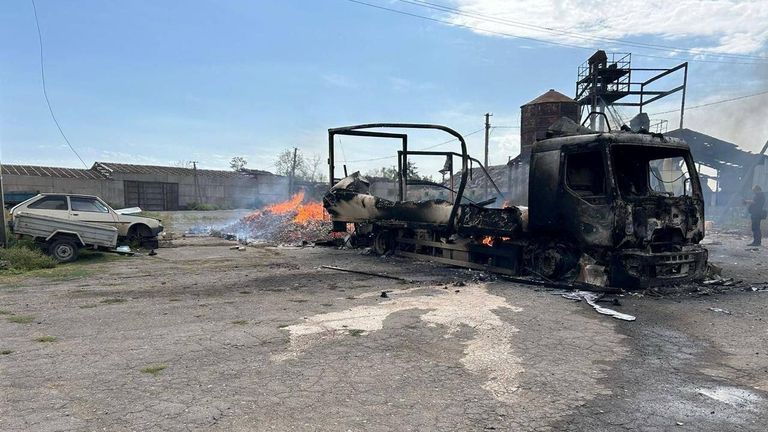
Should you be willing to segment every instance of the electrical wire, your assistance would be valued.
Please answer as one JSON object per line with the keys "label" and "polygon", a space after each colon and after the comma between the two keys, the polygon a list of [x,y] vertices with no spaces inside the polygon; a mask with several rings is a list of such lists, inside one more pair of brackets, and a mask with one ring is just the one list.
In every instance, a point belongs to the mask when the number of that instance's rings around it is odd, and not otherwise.
{"label": "electrical wire", "polygon": [[[522,36],[499,31],[484,29],[464,24],[461,24],[437,18],[430,17],[383,6],[374,4],[359,0],[345,0],[349,2],[377,9],[443,24],[450,26],[468,29],[483,33],[494,34],[511,38],[525,40],[552,45],[591,51],[595,49],[594,47],[589,47],[562,42],[558,42],[526,36]],[[674,57],[675,59],[692,62],[726,64],[733,65],[737,64],[742,65],[761,65],[768,64],[768,62],[746,62],[722,61],[690,58]],[[659,56],[647,54],[632,54],[641,57],[671,60],[670,56]]]}
{"label": "electrical wire", "polygon": [[684,48],[655,44],[604,37],[590,36],[565,30],[539,26],[528,23],[503,18],[499,18],[474,12],[468,11],[422,0],[399,0],[400,2],[451,14],[462,16],[505,25],[533,30],[590,41],[615,43],[616,44],[647,49],[682,52],[694,55],[710,55],[725,58],[764,61],[768,60],[767,57],[745,54],[720,53],[715,51],[696,49]]}
{"label": "electrical wire", "polygon": [[35,1],[31,0],[39,40],[40,54],[40,67],[43,95],[52,119],[61,135],[71,150],[87,170],[88,166],[80,156],[71,143],[63,131],[55,115],[47,93],[44,63],[44,59],[43,42],[36,8]]}
{"label": "electrical wire", "polygon": [[[698,105],[688,107],[684,107],[686,111],[694,109],[706,107],[723,103],[731,102],[735,101],[754,97],[766,94],[768,94],[768,90],[757,93],[731,98]],[[678,112],[681,111],[678,109],[666,111],[647,114],[651,116],[666,114]]]}

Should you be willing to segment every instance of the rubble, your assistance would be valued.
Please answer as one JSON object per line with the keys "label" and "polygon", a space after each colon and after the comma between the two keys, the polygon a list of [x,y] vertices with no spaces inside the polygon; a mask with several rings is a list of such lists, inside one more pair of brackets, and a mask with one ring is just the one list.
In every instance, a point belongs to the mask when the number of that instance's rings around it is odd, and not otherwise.
{"label": "rubble", "polygon": [[303,189],[285,201],[267,206],[263,209],[256,210],[237,221],[224,227],[209,230],[209,234],[231,240],[237,240],[245,245],[265,243],[296,245],[303,245],[309,242],[326,241],[334,240],[337,235],[330,234],[332,225],[320,202],[314,201],[305,201],[305,194]]}

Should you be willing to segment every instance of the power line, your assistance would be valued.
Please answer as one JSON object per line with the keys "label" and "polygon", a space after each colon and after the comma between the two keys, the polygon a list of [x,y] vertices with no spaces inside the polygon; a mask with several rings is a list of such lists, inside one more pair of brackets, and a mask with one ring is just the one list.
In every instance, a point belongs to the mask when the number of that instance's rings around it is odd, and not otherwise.
{"label": "power line", "polygon": [[[551,41],[527,36],[522,36],[499,31],[484,29],[464,24],[455,23],[441,19],[426,16],[387,7],[365,2],[358,0],[346,0],[346,1],[369,7],[403,15],[444,24],[450,26],[456,27],[518,39],[527,40],[552,45],[591,51],[595,49],[594,47],[588,47],[568,43]],[[723,64],[758,65],[768,64],[763,62],[744,62],[722,61],[676,57],[674,58],[691,62],[712,63]],[[670,60],[669,56],[658,56],[647,54],[633,54],[636,56],[659,59]]]}
{"label": "power line", "polygon": [[695,55],[700,54],[706,54],[726,58],[764,61],[768,60],[763,56],[759,56],[743,54],[721,53],[708,50],[704,50],[674,47],[670,46],[617,39],[605,37],[589,36],[583,34],[560,29],[539,26],[523,22],[481,14],[476,12],[467,11],[443,5],[422,0],[398,0],[401,2],[430,9],[457,15],[506,25],[514,27],[518,27],[560,35],[565,35],[584,40],[608,42],[641,48],[667,51],[671,50]]}
{"label": "power line", "polygon": [[43,44],[41,32],[36,8],[35,1],[31,0],[39,40],[40,54],[40,68],[42,84],[42,88],[46,104],[47,104],[51,117],[61,135],[71,150],[77,157],[87,170],[88,166],[74,148],[66,136],[57,120],[53,110],[48,96],[45,76]]}
{"label": "power line", "polygon": [[[690,110],[719,104],[724,103],[750,98],[766,94],[768,94],[768,90],[757,93],[731,98],[698,105],[695,106],[685,107],[686,110]],[[673,110],[648,114],[651,116],[679,112],[679,109]]]}

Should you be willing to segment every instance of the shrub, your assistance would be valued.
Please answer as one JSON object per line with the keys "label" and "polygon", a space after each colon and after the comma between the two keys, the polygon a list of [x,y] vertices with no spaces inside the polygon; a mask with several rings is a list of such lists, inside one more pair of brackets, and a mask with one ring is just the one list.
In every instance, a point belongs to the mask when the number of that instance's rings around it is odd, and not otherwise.
{"label": "shrub", "polygon": [[46,255],[39,249],[34,246],[30,247],[26,245],[17,245],[4,249],[0,249],[0,261],[6,261],[7,269],[18,270],[32,270],[55,267],[57,263],[54,259]]}
{"label": "shrub", "polygon": [[186,208],[189,210],[208,211],[217,210],[221,209],[218,205],[212,204],[192,202],[192,203],[187,204]]}

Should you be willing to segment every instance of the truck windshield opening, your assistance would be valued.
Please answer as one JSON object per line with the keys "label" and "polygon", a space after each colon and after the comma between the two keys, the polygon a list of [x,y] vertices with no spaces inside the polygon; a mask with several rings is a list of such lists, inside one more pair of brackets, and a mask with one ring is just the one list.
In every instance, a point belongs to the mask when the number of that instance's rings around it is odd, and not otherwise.
{"label": "truck windshield opening", "polygon": [[661,149],[635,146],[626,146],[618,145],[612,147],[613,169],[620,195],[624,197],[659,196],[677,197],[691,194],[690,173],[687,152],[683,150],[665,148]]}

